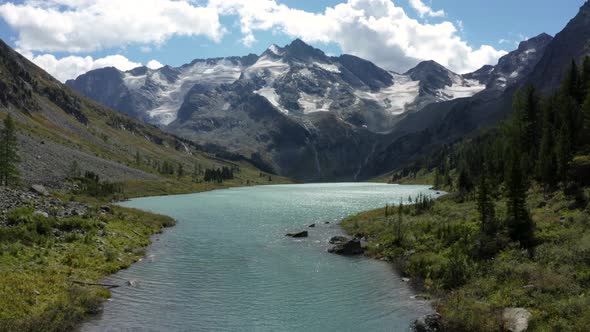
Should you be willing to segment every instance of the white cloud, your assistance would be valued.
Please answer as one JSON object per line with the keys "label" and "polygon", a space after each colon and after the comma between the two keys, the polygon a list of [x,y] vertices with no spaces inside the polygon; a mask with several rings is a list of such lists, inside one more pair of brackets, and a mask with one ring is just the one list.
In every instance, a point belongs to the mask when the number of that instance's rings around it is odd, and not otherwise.
{"label": "white cloud", "polygon": [[421,18],[426,17],[424,16],[435,17],[441,17],[445,16],[445,12],[442,10],[435,11],[430,7],[425,4],[422,0],[409,0],[410,5],[416,10]]}
{"label": "white cloud", "polygon": [[141,66],[143,64],[134,62],[121,55],[112,55],[97,59],[94,59],[90,56],[83,57],[77,56],[69,56],[59,59],[50,54],[46,54],[34,56],[31,53],[21,52],[33,62],[42,68],[54,77],[62,82],[75,78],[91,70],[107,67],[114,67],[120,70],[125,71]]}
{"label": "white cloud", "polygon": [[339,44],[343,52],[359,56],[370,60],[383,67],[398,71],[405,71],[423,60],[434,60],[456,72],[463,73],[475,70],[486,64],[494,64],[505,52],[486,45],[475,49],[459,36],[457,27],[451,22],[446,21],[435,24],[422,23],[409,17],[402,8],[396,6],[391,0],[351,0],[325,9],[324,13],[312,13],[290,8],[273,0],[209,0],[209,7],[214,8],[222,15],[238,15],[244,44],[251,45],[256,41],[255,31],[270,31],[283,33],[291,37],[298,37],[308,42],[328,43],[333,42]]}
{"label": "white cloud", "polygon": [[[274,0],[44,0],[27,0],[20,6],[10,2],[0,5],[0,16],[18,33],[17,46],[24,51],[78,53],[120,47],[135,44],[147,51],[150,46],[158,47],[174,36],[205,36],[214,41],[220,41],[226,31],[219,19],[223,16],[236,16],[243,44],[250,46],[257,42],[256,33],[264,31],[300,38],[309,43],[337,43],[344,52],[368,59],[385,68],[402,72],[425,60],[434,60],[456,72],[463,73],[475,70],[486,64],[495,64],[498,58],[507,52],[485,45],[475,48],[461,37],[461,24],[445,21],[434,24],[421,22],[411,17],[391,0],[348,0],[317,13],[291,8]],[[418,0],[410,0],[417,9],[420,15],[441,16],[442,10],[435,11]]]}
{"label": "white cloud", "polygon": [[150,60],[146,65],[148,68],[156,70],[157,69],[159,69],[165,66],[157,60]]}
{"label": "white cloud", "polygon": [[17,47],[28,51],[61,52],[77,53],[88,52],[135,43],[140,44],[161,44],[174,36],[205,36],[214,41],[219,41],[225,33],[215,9],[195,5],[189,0],[110,0],[27,0],[20,4],[9,2],[0,5],[0,15],[11,28],[18,32]]}

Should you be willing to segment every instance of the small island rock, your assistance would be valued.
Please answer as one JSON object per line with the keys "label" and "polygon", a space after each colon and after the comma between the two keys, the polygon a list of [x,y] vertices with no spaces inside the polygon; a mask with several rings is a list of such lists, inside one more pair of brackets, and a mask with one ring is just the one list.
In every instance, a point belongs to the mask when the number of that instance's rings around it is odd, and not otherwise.
{"label": "small island rock", "polygon": [[361,242],[357,239],[354,239],[347,242],[340,244],[337,245],[332,248],[329,249],[328,252],[337,254],[342,255],[349,256],[362,254],[364,252],[364,248],[361,246]]}
{"label": "small island rock", "polygon": [[342,244],[348,242],[349,240],[347,237],[343,236],[333,236],[329,241],[330,244]]}
{"label": "small island rock", "polygon": [[308,232],[306,231],[301,231],[303,232],[293,233],[287,233],[286,236],[296,238],[308,237]]}

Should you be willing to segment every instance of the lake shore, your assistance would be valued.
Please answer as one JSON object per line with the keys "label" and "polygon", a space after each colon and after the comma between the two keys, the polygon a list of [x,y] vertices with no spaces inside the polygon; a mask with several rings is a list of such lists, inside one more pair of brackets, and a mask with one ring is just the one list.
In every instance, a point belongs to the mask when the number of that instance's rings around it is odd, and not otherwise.
{"label": "lake shore", "polygon": [[[291,246],[295,245],[298,247],[303,244],[305,244],[303,248],[300,248],[305,252],[311,250],[316,253],[312,255],[319,255],[320,261],[325,261],[325,264],[333,265],[337,261],[339,265],[343,264],[349,267],[342,266],[343,270],[339,273],[351,273],[348,259],[342,260],[343,259],[334,257],[330,254],[326,253],[326,249],[328,248],[327,244],[321,244],[322,249],[318,251],[318,248],[306,248],[310,245],[315,247],[318,240],[324,242],[330,237],[330,233],[329,229],[336,227],[334,221],[340,220],[340,217],[327,219],[315,219],[307,217],[304,215],[300,215],[298,205],[296,205],[288,209],[292,210],[294,219],[289,223],[290,227],[286,228],[280,228],[277,233],[279,234],[264,232],[261,233],[257,232],[252,233],[258,238],[261,237],[266,238],[257,245],[256,243],[262,239],[256,240],[240,232],[239,239],[246,237],[249,239],[242,245],[249,246],[271,245],[273,246],[282,243],[281,246],[287,245],[292,242]],[[133,302],[126,303],[125,297],[130,296],[147,296],[152,290],[144,290],[142,291],[130,289],[128,290],[121,290],[122,294],[119,294],[117,304],[109,304],[108,310],[106,311],[104,316],[100,320],[92,322],[90,331],[99,331],[110,326],[116,326],[118,320],[122,317],[120,311],[121,310],[126,310],[129,305],[130,314],[140,312],[145,312],[152,309],[141,307],[142,309],[135,307]],[[165,214],[169,212],[174,216],[178,215],[181,216],[185,215],[185,212],[181,212],[178,208],[174,208],[172,204],[184,204],[183,206],[192,206],[192,204],[185,204],[189,201],[193,199],[190,195],[182,195],[177,197],[153,197],[139,200],[136,202],[128,202],[124,204],[127,206],[131,206],[142,209],[145,207],[150,207],[150,210]],[[149,284],[161,285],[159,279],[152,279],[159,274],[157,269],[169,270],[168,259],[164,261],[156,260],[156,263],[152,262],[149,263],[145,261],[138,265],[133,270],[124,271],[113,278],[108,279],[110,282],[115,281],[136,279]],[[188,249],[182,244],[183,249],[180,251],[168,251],[171,250],[177,246],[166,245],[165,241],[174,241],[170,243],[175,243],[179,240],[171,240],[169,236],[179,236],[181,233],[184,240],[191,233],[186,229],[191,226],[186,223],[182,223],[182,230],[178,234],[179,230],[173,231],[174,235],[169,235],[165,238],[161,238],[162,241],[158,242],[157,247],[159,251],[164,250],[164,252],[153,252],[158,257],[172,257],[173,261],[177,257],[184,257],[183,253]],[[230,203],[221,203],[226,199],[222,199],[219,197],[231,197],[246,192],[241,190],[233,190],[227,191],[223,190],[211,195],[207,194],[202,198],[208,201],[212,199],[214,200],[210,202],[219,202],[212,205],[209,203],[203,203],[210,209],[217,211],[217,203],[224,207],[225,214],[232,210],[228,207],[236,205],[226,205]],[[313,188],[310,190],[315,190],[318,194],[325,195],[322,185],[316,184],[318,185],[296,186],[294,188],[290,188],[279,186],[262,186],[257,189],[253,189],[253,193],[262,193],[270,191],[274,192],[278,190],[284,192],[286,191],[290,193],[295,189],[295,192],[299,192],[303,190],[308,191],[306,188]],[[310,237],[302,241],[295,240],[293,241],[287,240],[284,235],[287,230],[298,230],[296,224],[302,225],[299,227],[306,227],[314,221],[318,222],[318,226],[314,228],[309,228],[310,232]],[[257,211],[263,207],[256,207],[250,213],[254,213],[255,218],[252,219],[254,223],[253,225],[269,225],[268,222],[275,223],[276,218],[266,214],[260,216]],[[380,264],[370,263],[372,260],[363,260],[361,261],[370,262],[362,264],[380,266],[381,271],[379,273],[384,274],[383,277],[388,279],[393,278],[398,279],[390,275],[390,267],[385,264]],[[216,234],[215,228],[211,228],[215,223],[203,221],[206,224],[200,224],[199,233],[204,232],[212,234]],[[342,215],[343,211],[339,209],[334,210],[331,208],[334,212],[329,212],[328,215],[333,215],[335,213],[341,216],[350,215],[362,210],[350,205],[352,209],[350,213],[346,213]],[[409,307],[412,307],[421,303],[421,301],[410,300],[411,292],[410,294],[403,296],[403,302],[408,302]],[[195,244],[198,248],[190,249],[196,252],[200,252],[209,258],[209,254],[206,254],[207,250],[203,248],[209,248],[209,244],[202,248],[197,241]],[[378,190],[383,192],[390,191],[392,189],[397,190],[398,186],[383,186],[382,188],[378,187]],[[161,298],[159,302],[175,301],[177,298]],[[159,294],[165,294],[169,292],[160,289],[154,289],[153,291]],[[343,203],[339,199],[330,204],[335,204],[339,206]],[[222,237],[228,241],[232,241],[231,236],[227,237],[229,235],[225,235]],[[392,284],[398,284],[401,288],[403,284],[401,281],[397,280]],[[364,189],[358,189],[359,194],[366,195]],[[318,210],[319,214],[315,213],[311,215],[323,215],[323,209]],[[144,272],[148,273],[144,278],[141,274],[144,269],[150,269]],[[163,208],[157,209],[155,208],[159,203],[157,202],[161,202]],[[208,317],[215,317],[215,313],[204,314]],[[319,220],[328,220],[333,222],[329,224],[324,224],[324,222]],[[255,199],[256,202],[266,202],[266,199]],[[370,294],[372,292],[363,291],[363,296]],[[285,212],[282,208],[279,213],[282,216]],[[401,293],[409,292],[409,288],[406,286],[402,287],[408,290]],[[190,269],[183,272],[183,274],[187,273],[191,274]],[[409,324],[409,320],[402,325],[405,327]],[[267,198],[276,198],[276,195],[271,195]],[[238,213],[242,219],[244,217],[243,213]],[[308,199],[311,197],[305,196],[300,196],[303,198]],[[267,202],[270,206],[274,206],[272,202]],[[238,204],[238,206],[244,206],[243,202]],[[380,206],[373,203],[369,206]],[[365,284],[358,280],[359,285]],[[214,243],[221,243],[217,240],[214,240]],[[228,228],[223,227],[225,233]],[[371,201],[368,196],[365,200]],[[203,282],[203,284],[209,284],[209,282]],[[389,295],[383,299],[389,299]],[[274,272],[284,271],[282,269]],[[337,287],[334,285],[330,285],[330,287]],[[348,192],[345,188],[343,192]],[[252,204],[246,204],[246,206],[250,206]],[[227,257],[227,253],[222,256]],[[260,217],[265,218],[261,221]],[[385,291],[386,287],[381,290]],[[291,224],[294,220],[295,224]],[[315,264],[313,269],[315,272]],[[152,275],[152,273],[156,273],[156,275]],[[155,209],[152,210],[152,205]],[[355,184],[362,186],[362,184]],[[310,203],[315,201],[313,199]],[[280,240],[279,243],[275,241]],[[194,279],[192,283],[196,282]],[[362,286],[365,287],[372,288],[367,286]],[[345,206],[349,206],[347,203]],[[207,227],[204,229],[201,227]],[[273,240],[270,243],[269,240]],[[265,261],[260,262],[258,263],[266,262]],[[164,264],[162,266],[158,264]],[[196,273],[194,270],[192,273]],[[226,286],[229,283],[225,283]],[[128,295],[130,294],[136,294],[134,295]],[[132,318],[131,321],[135,321]],[[156,321],[155,324],[159,324]],[[344,307],[350,309],[346,306]]]}
{"label": "lake shore", "polygon": [[[151,237],[162,232],[164,228],[173,226],[175,222],[172,218],[143,211],[116,206],[111,203],[131,198],[194,193],[229,188],[258,185],[268,183],[268,177],[236,179],[219,184],[172,181],[126,182],[123,196],[97,198],[76,194],[58,189],[44,196],[24,188],[13,190],[17,201],[23,197],[30,197],[27,202],[13,202],[5,216],[7,225],[0,224],[0,287],[0,319],[0,331],[44,331],[71,330],[99,313],[103,302],[110,298],[110,291],[99,285],[92,285],[144,258],[145,251],[151,243]],[[73,205],[71,213],[58,216],[55,207]],[[289,179],[274,177],[272,183],[290,183]]]}

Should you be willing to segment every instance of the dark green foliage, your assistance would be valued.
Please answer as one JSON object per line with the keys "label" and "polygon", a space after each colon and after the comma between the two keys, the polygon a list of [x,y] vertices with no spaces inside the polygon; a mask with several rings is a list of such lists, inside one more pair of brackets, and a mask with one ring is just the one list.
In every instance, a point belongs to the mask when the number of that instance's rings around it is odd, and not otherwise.
{"label": "dark green foliage", "polygon": [[159,166],[159,171],[161,174],[168,175],[174,175],[175,171],[175,169],[172,163],[168,161],[164,161],[160,167]]}
{"label": "dark green foliage", "polygon": [[7,186],[17,183],[20,172],[17,165],[20,161],[18,154],[18,150],[15,124],[11,116],[9,114],[3,121],[4,126],[0,132],[0,185]]}
{"label": "dark green foliage", "polygon": [[230,180],[234,178],[234,174],[232,169],[224,166],[220,169],[206,169],[205,172],[204,177],[204,181],[209,182],[214,182],[221,183],[225,180]]}
{"label": "dark green foliage", "polygon": [[123,185],[119,183],[105,182],[101,182],[98,174],[92,173],[94,172],[86,171],[84,177],[78,179],[80,182],[80,188],[78,191],[78,193],[94,197],[105,197],[120,194],[123,192]]}
{"label": "dark green foliage", "polygon": [[177,172],[177,177],[180,178],[184,176],[184,167],[182,163],[179,163],[178,166],[177,170],[176,174]]}
{"label": "dark green foliage", "polygon": [[511,240],[520,242],[521,246],[528,249],[534,247],[534,224],[531,218],[527,207],[526,200],[528,185],[522,166],[522,160],[515,151],[513,152],[509,164],[506,182],[507,190],[507,218],[506,223]]}

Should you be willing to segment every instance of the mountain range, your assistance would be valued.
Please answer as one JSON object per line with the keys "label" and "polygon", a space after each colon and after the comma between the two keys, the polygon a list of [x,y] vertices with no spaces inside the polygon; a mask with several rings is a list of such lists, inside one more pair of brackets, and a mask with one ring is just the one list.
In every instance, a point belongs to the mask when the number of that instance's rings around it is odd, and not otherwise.
{"label": "mountain range", "polygon": [[459,75],[433,61],[425,61],[405,73],[388,71],[366,60],[350,55],[330,56],[298,39],[283,47],[271,45],[262,55],[196,60],[180,67],[165,66],[157,70],[141,67],[125,72],[112,68],[93,70],[65,84],[95,101],[199,144],[220,146],[254,159],[259,159],[276,173],[304,181],[329,181],[366,179],[386,172],[421,154],[501,120],[510,110],[512,95],[522,84],[533,83],[545,92],[555,90],[572,58],[578,60],[588,53],[587,42],[590,36],[590,6],[586,3],[575,18],[554,39],[545,33],[521,43],[519,47],[501,58],[495,66],[487,65],[472,73]]}

